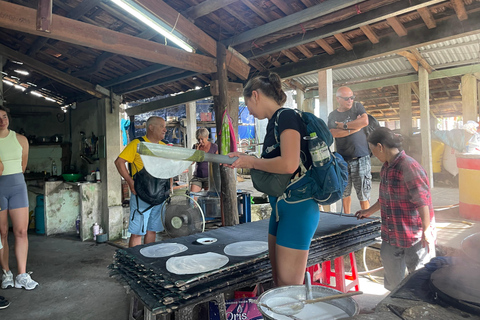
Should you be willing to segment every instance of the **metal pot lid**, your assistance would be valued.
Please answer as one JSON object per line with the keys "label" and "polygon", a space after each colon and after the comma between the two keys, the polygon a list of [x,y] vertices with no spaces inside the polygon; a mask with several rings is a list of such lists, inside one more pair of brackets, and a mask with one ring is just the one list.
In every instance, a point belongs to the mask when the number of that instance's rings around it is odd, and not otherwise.
{"label": "metal pot lid", "polygon": [[469,259],[477,263],[478,264],[480,264],[480,233],[476,233],[467,237],[462,241],[461,246],[462,250]]}
{"label": "metal pot lid", "polygon": [[433,272],[430,278],[431,284],[438,290],[449,297],[459,301],[467,302],[467,303],[479,306],[480,311],[480,265],[468,263],[458,263],[453,265],[444,267]]}

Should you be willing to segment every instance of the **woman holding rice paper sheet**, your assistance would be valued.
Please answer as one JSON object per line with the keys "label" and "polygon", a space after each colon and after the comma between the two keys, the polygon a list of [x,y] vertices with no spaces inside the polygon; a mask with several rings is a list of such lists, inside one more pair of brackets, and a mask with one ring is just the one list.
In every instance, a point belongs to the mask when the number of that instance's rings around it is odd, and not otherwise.
{"label": "woman holding rice paper sheet", "polygon": [[[311,165],[311,158],[308,149],[308,141],[302,138],[306,135],[306,128],[301,118],[294,110],[281,108],[286,100],[286,96],[282,89],[281,77],[274,73],[269,74],[257,76],[248,81],[243,92],[245,102],[250,113],[258,119],[269,119],[267,130],[264,142],[262,158],[258,158],[237,152],[229,153],[231,157],[240,157],[229,167],[236,168],[251,168],[265,175],[272,174],[281,174],[281,176],[294,177],[299,171],[301,156],[307,168]],[[272,214],[270,219],[268,240],[269,244],[269,256],[272,267],[273,279],[277,286],[298,285],[303,284],[310,243],[319,221],[319,208],[316,202],[312,199],[298,203],[287,203],[273,195],[269,195],[269,200],[272,207]],[[276,142],[274,131],[276,120],[281,144],[275,148]],[[256,179],[252,174],[252,180]],[[277,114],[282,111],[277,118]]]}

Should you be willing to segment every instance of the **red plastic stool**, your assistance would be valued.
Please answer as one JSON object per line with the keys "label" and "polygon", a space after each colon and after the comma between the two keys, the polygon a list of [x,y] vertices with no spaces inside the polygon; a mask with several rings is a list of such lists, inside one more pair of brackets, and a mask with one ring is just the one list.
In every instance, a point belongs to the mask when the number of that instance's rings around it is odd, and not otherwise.
{"label": "red plastic stool", "polygon": [[[307,270],[311,275],[313,285],[319,285],[328,287],[336,289],[344,293],[349,292],[354,286],[354,291],[359,291],[359,282],[355,256],[353,251],[349,255],[352,272],[352,275],[345,274],[344,261],[344,257],[342,256],[334,259],[334,270],[332,273],[331,266],[331,261],[327,261],[322,263],[321,270],[319,277],[316,278],[320,281],[313,281],[315,273],[315,266],[318,271],[318,265],[307,268]],[[331,281],[331,277],[335,277],[335,286],[330,285]],[[351,281],[347,285],[347,280]],[[311,269],[311,273],[309,269]]]}

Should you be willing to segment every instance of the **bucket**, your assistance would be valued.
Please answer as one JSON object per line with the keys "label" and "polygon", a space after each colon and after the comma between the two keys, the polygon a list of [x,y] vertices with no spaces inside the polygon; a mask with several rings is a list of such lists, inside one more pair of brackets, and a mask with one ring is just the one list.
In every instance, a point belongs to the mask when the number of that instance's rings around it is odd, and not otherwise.
{"label": "bucket", "polygon": [[36,206],[34,211],[35,213],[35,229],[37,234],[45,234],[45,226],[44,205],[44,195],[38,195],[36,198]]}
{"label": "bucket", "polygon": [[[311,319],[319,320],[324,319],[326,320],[347,318],[358,314],[359,310],[358,305],[354,299],[349,297],[304,305],[304,308],[298,313],[294,315],[296,319],[302,320]],[[294,286],[288,286],[271,289],[261,294],[259,298],[258,310],[261,312],[265,319],[272,320],[284,320],[292,319],[292,317],[278,314],[261,305],[264,304],[271,307],[300,300],[306,300],[306,287],[303,285],[298,285]],[[332,295],[343,294],[340,291],[326,287],[318,286],[312,286],[312,291],[313,299]]]}

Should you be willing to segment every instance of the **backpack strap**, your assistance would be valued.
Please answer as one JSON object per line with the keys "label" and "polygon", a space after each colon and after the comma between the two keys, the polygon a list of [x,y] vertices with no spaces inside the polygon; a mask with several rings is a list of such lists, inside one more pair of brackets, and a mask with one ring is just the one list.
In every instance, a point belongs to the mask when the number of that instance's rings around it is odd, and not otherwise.
{"label": "backpack strap", "polygon": [[[128,163],[128,167],[130,174],[132,177],[133,179],[132,164],[133,163]],[[139,137],[134,139],[134,140],[137,139],[141,142],[145,142],[145,138],[144,140],[143,136],[141,136]],[[138,173],[138,170],[135,165],[135,167],[137,170]]]}

